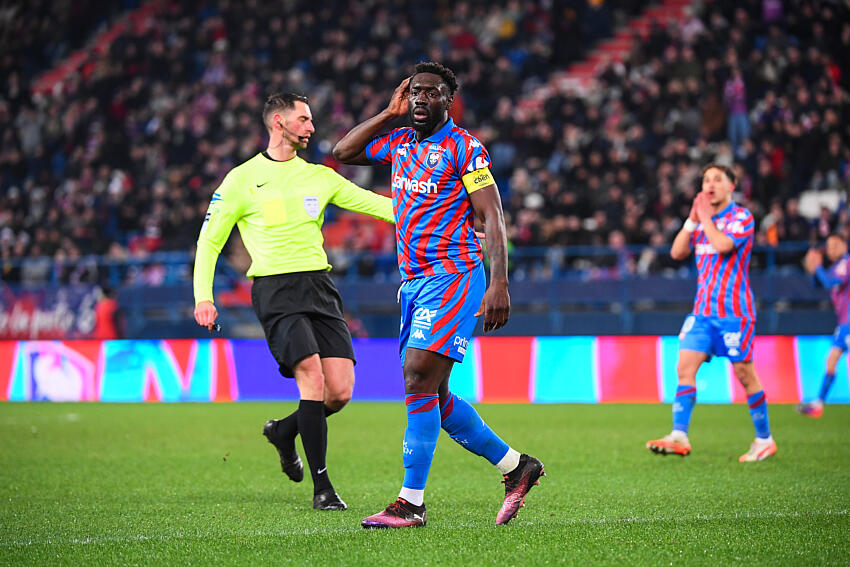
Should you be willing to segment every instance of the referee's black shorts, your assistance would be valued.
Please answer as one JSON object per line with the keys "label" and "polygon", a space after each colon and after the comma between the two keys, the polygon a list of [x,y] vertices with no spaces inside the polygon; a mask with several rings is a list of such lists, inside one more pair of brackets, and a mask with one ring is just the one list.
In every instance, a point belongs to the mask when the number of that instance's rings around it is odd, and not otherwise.
{"label": "referee's black shorts", "polygon": [[343,318],[342,303],[339,293],[326,270],[255,277],[251,291],[253,307],[263,328],[269,346],[283,376],[293,378],[295,364],[317,352],[321,358],[337,357],[355,360],[350,332]]}

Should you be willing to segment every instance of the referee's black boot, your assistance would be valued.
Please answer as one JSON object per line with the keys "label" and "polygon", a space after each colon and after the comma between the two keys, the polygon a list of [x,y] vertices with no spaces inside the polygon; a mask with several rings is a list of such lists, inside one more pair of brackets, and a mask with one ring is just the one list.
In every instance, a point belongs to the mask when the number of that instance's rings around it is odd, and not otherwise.
{"label": "referee's black boot", "polygon": [[263,430],[263,434],[267,439],[276,449],[279,455],[282,470],[293,482],[301,482],[304,476],[302,460],[293,446],[291,452],[287,449],[282,448],[279,438],[275,434],[275,427],[278,420],[268,420],[264,426]]}
{"label": "referee's black boot", "polygon": [[328,488],[313,496],[313,508],[319,510],[339,511],[346,510],[347,506],[333,489],[334,488]]}

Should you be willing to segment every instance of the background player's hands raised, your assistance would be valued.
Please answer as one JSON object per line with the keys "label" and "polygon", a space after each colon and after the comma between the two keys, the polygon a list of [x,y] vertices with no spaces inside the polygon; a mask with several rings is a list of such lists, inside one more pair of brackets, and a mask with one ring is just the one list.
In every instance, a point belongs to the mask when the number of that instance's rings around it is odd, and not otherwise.
{"label": "background player's hands raised", "polygon": [[398,117],[404,116],[408,110],[409,89],[410,77],[404,79],[395,90],[387,107],[388,112]]}
{"label": "background player's hands raised", "polygon": [[692,204],[689,214],[688,218],[694,222],[699,222],[699,218],[697,214],[696,207],[696,203],[698,198],[701,193],[697,193],[697,194]]}
{"label": "background player's hands raised", "polygon": [[484,315],[483,331],[487,332],[504,327],[508,320],[510,315],[510,299],[507,287],[507,283],[496,282],[492,282],[485,293],[480,307],[475,316]]}
{"label": "background player's hands raised", "polygon": [[714,214],[714,208],[711,204],[708,196],[701,192],[696,195],[693,205],[698,221],[705,224],[711,222],[712,217]]}
{"label": "background player's hands raised", "polygon": [[218,315],[217,310],[212,302],[208,301],[201,301],[195,306],[194,315],[196,321],[199,325],[207,327],[211,333]]}
{"label": "background player's hands raised", "polygon": [[823,262],[823,254],[819,249],[811,248],[804,257],[804,269],[810,274],[814,274],[818,267],[822,266]]}

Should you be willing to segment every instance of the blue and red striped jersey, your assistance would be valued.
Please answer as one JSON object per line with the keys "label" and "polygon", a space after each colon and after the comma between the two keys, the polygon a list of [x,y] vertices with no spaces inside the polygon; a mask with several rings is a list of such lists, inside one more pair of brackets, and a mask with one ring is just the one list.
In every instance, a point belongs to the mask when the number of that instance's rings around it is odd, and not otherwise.
{"label": "blue and red striped jersey", "polygon": [[698,276],[698,284],[693,313],[699,315],[722,317],[742,317],[756,319],[755,305],[749,279],[749,266],[754,240],[754,219],[751,212],[733,202],[711,218],[715,226],[734,242],[734,248],[731,252],[721,255],[710,243],[700,223],[692,234],[690,242],[691,248],[695,251]]}
{"label": "blue and red striped jersey", "polygon": [[443,273],[466,273],[482,263],[481,245],[474,233],[474,215],[469,195],[462,181],[463,176],[476,170],[488,168],[490,164],[489,155],[481,142],[464,129],[457,127],[450,118],[447,123],[435,133],[421,141],[416,140],[414,129],[409,127],[396,129],[387,134],[375,138],[366,147],[366,158],[374,164],[392,164],[391,182],[397,241],[398,266],[403,280]]}
{"label": "blue and red striped jersey", "polygon": [[829,291],[836,313],[839,325],[846,325],[850,319],[850,264],[850,254],[847,254],[838,260],[827,270],[821,266],[816,271],[815,275],[818,281]]}

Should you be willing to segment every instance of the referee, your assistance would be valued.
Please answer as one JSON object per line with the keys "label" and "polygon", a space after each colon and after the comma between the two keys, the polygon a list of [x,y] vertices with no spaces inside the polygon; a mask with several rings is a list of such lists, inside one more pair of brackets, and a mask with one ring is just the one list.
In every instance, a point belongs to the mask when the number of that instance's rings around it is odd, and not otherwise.
{"label": "referee", "polygon": [[350,400],[354,382],[354,356],[350,332],[343,318],[341,297],[327,272],[331,269],[324,251],[321,229],[324,209],[328,203],[393,222],[391,199],[360,188],[327,167],[303,161],[295,152],[306,147],[314,128],[307,98],[293,93],[280,93],[269,96],[263,110],[263,121],[270,135],[267,149],[230,171],[213,195],[198,240],[194,272],[195,320],[212,331],[218,314],[213,302],[212,285],[216,261],[235,223],[252,260],[247,276],[253,278],[252,303],[282,376],[295,379],[300,393],[299,409],[284,419],[267,421],[263,433],[278,451],[283,471],[295,482],[303,480],[303,465],[295,447],[295,436],[300,433],[314,485],[313,508],[324,510],[346,510],[346,505],[334,490],[326,469],[327,431],[326,416],[339,411]]}

